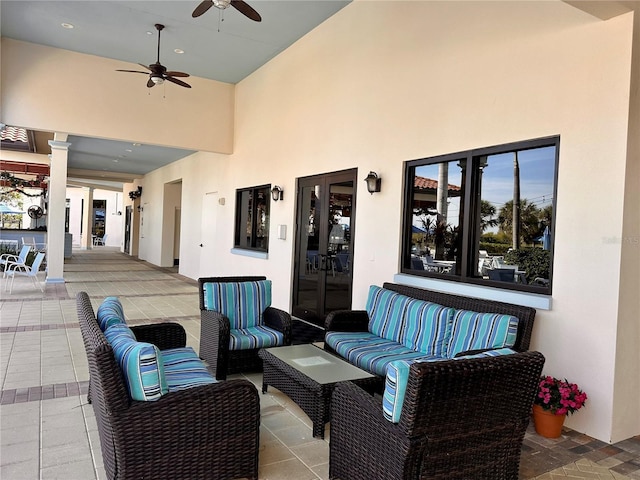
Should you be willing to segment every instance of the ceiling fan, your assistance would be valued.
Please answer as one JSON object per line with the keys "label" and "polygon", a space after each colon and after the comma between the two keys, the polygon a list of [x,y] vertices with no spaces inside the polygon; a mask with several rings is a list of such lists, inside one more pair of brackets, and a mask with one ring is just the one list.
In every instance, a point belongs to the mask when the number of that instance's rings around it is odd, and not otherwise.
{"label": "ceiling fan", "polygon": [[250,19],[260,23],[262,17],[252,7],[242,0],[203,0],[195,9],[192,14],[192,17],[198,17],[205,13],[213,6],[221,10],[227,9],[230,5]]}
{"label": "ceiling fan", "polygon": [[183,81],[173,77],[189,77],[189,74],[176,71],[167,71],[166,67],[161,64],[159,59],[160,53],[160,32],[164,29],[164,25],[160,24],[155,24],[158,33],[157,62],[147,66],[140,63],[138,64],[150,72],[137,71],[135,70],[115,70],[120,72],[139,73],[149,75],[149,78],[147,82],[147,87],[151,88],[157,84],[162,84],[166,80],[173,83],[187,88],[191,88],[191,86]]}

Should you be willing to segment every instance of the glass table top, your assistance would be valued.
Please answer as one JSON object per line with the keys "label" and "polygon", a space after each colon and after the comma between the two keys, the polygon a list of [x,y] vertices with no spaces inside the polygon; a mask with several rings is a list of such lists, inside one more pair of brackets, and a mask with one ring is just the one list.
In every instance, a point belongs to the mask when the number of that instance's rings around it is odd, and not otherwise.
{"label": "glass table top", "polygon": [[298,345],[270,348],[266,350],[271,354],[279,359],[283,362],[299,371],[319,384],[327,384],[350,380],[357,380],[374,377],[375,376],[311,344]]}

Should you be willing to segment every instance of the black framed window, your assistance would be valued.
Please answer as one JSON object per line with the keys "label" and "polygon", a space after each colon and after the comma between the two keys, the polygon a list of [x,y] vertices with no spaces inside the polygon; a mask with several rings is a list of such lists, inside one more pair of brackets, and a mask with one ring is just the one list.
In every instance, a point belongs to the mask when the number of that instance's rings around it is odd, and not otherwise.
{"label": "black framed window", "polygon": [[235,233],[234,247],[238,248],[248,249],[268,252],[269,221],[270,185],[261,186],[239,189],[236,192]]}
{"label": "black framed window", "polygon": [[523,291],[550,294],[552,282],[554,217],[559,149],[559,136],[478,149],[430,158],[414,160],[405,163],[405,194],[401,269],[403,273]]}

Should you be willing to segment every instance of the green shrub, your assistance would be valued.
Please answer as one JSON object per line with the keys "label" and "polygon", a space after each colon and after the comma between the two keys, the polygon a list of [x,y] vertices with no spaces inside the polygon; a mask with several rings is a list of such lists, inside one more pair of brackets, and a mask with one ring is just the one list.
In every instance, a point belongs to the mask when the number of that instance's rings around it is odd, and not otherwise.
{"label": "green shrub", "polygon": [[523,248],[518,250],[513,250],[505,254],[505,263],[509,264],[518,265],[520,270],[526,271],[527,282],[529,283],[538,277],[546,279],[550,278],[549,274],[550,270],[550,252],[540,248]]}

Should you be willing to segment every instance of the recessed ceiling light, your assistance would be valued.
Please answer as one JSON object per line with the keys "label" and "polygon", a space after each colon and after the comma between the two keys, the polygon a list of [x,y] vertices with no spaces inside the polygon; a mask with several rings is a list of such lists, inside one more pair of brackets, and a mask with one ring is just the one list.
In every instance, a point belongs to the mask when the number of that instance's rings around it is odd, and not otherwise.
{"label": "recessed ceiling light", "polygon": [[118,163],[120,161],[117,159],[113,159],[114,164],[115,163]]}
{"label": "recessed ceiling light", "polygon": [[184,50],[177,48],[173,50],[175,51],[174,52],[177,54],[183,54],[184,52]]}
{"label": "recessed ceiling light", "polygon": [[153,35],[153,32],[149,31],[146,31],[146,34],[149,35]]}
{"label": "recessed ceiling light", "polygon": [[137,147],[141,146],[141,143],[133,143],[132,145],[135,147]]}
{"label": "recessed ceiling light", "polygon": [[125,151],[130,153],[131,152],[133,151],[130,149],[126,149]]}
{"label": "recessed ceiling light", "polygon": [[66,29],[73,29],[74,27],[74,25],[69,23],[62,23],[61,26]]}

